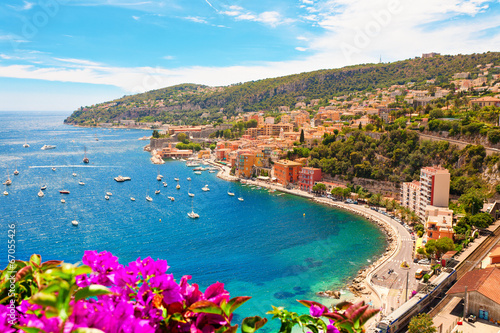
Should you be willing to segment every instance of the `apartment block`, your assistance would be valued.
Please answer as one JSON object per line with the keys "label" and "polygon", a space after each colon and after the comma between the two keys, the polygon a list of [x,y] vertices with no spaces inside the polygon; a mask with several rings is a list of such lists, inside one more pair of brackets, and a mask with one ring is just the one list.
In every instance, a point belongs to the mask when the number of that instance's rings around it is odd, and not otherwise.
{"label": "apartment block", "polygon": [[322,176],[320,168],[304,167],[303,167],[301,171],[299,173],[299,186],[301,190],[309,192],[312,192],[312,189],[316,182],[320,181]]}
{"label": "apartment block", "polygon": [[302,168],[302,165],[303,164],[287,160],[279,160],[274,163],[273,170],[274,177],[276,178],[277,182],[285,186],[291,183],[296,183],[299,178],[299,173]]}

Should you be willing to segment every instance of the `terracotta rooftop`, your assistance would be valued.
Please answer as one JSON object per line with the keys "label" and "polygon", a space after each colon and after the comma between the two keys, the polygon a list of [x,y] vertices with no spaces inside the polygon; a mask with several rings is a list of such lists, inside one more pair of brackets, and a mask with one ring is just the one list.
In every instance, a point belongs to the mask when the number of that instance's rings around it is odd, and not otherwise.
{"label": "terracotta rooftop", "polygon": [[500,246],[498,246],[488,255],[491,257],[495,257],[500,256]]}
{"label": "terracotta rooftop", "polygon": [[466,285],[468,292],[476,291],[500,305],[500,268],[492,267],[487,269],[474,270],[467,273],[446,293],[449,294],[464,293],[465,289]]}

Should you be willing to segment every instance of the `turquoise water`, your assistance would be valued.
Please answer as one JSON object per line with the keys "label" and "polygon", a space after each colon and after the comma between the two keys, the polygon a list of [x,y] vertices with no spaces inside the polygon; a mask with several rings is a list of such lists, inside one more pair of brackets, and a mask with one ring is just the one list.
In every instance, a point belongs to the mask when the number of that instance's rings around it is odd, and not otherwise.
{"label": "turquoise water", "polygon": [[[124,264],[141,257],[166,259],[174,276],[190,275],[203,288],[217,281],[224,282],[232,296],[246,295],[254,298],[241,308],[239,315],[264,315],[273,305],[303,311],[295,299],[314,299],[328,305],[333,301],[315,297],[315,291],[340,287],[362,267],[381,255],[386,244],[384,236],[376,227],[360,217],[289,195],[282,196],[220,180],[206,171],[198,176],[181,161],[169,161],[158,168],[168,185],[164,187],[156,180],[158,166],[151,164],[149,154],[142,149],[149,142],[137,140],[150,131],[96,129],[80,128],[62,125],[67,113],[14,113],[0,112],[0,178],[4,183],[8,172],[14,183],[9,187],[2,185],[2,193],[6,188],[10,195],[0,197],[0,230],[7,245],[7,224],[16,223],[16,258],[27,260],[32,253],[41,253],[43,260],[60,259],[74,263],[80,260],[85,250],[111,251]],[[192,221],[187,215],[191,208],[191,200],[187,194],[188,190],[195,194],[193,205],[200,218]],[[131,182],[117,183],[112,179],[119,175],[131,177]],[[38,198],[37,192],[42,184],[47,184],[44,198]],[[90,161],[89,165],[82,164],[85,145]],[[5,267],[8,258],[6,253],[0,257],[0,267]],[[44,144],[57,145],[56,150],[40,150]],[[61,195],[58,191],[63,188],[71,191],[70,195]],[[111,200],[104,200],[105,192],[112,192]],[[179,178],[180,190],[175,189],[175,177]],[[205,184],[209,184],[210,192],[200,191]],[[71,220],[79,220],[78,228],[71,225]],[[147,193],[153,198],[153,203],[145,200]],[[17,176],[12,175],[16,167],[21,173]],[[228,190],[237,194],[233,197],[227,195]],[[23,148],[26,139],[31,148]],[[158,196],[153,193],[156,189],[162,190]],[[244,198],[243,203],[237,200],[238,195]],[[173,203],[167,196],[176,197]]]}

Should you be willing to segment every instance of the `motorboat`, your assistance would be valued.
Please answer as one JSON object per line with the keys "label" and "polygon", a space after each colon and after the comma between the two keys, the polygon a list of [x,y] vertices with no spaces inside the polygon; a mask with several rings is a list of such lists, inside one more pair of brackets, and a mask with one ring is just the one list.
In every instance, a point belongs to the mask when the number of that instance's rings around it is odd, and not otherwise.
{"label": "motorboat", "polygon": [[38,197],[43,197],[44,196],[44,192],[41,190],[39,190],[38,195]]}
{"label": "motorboat", "polygon": [[164,176],[159,175],[156,177],[157,181],[161,181],[163,177]]}
{"label": "motorboat", "polygon": [[196,167],[200,166],[200,163],[192,161],[191,162],[187,162],[186,165],[188,167]]}
{"label": "motorboat", "polygon": [[179,181],[179,178],[174,178],[175,181]]}
{"label": "motorboat", "polygon": [[79,185],[83,186],[86,184],[82,181],[79,181]]}
{"label": "motorboat", "polygon": [[107,195],[105,195],[105,199],[108,200],[111,198]]}
{"label": "motorboat", "polygon": [[132,179],[129,177],[124,177],[120,175],[114,178],[114,180],[118,182],[130,181]]}
{"label": "motorboat", "polygon": [[79,222],[75,220],[73,220],[72,223],[73,226],[78,226]]}
{"label": "motorboat", "polygon": [[215,170],[209,170],[209,173],[215,173]]}
{"label": "motorboat", "polygon": [[66,202],[65,199],[61,199],[61,203],[65,203]]}
{"label": "motorboat", "polygon": [[135,201],[137,200],[133,197],[131,197],[130,199],[131,201]]}
{"label": "motorboat", "polygon": [[187,213],[188,216],[193,219],[198,218],[199,218],[199,214],[195,213],[194,212],[194,211]]}
{"label": "motorboat", "polygon": [[195,171],[194,173],[198,175],[201,175],[201,171]]}
{"label": "motorboat", "polygon": [[59,190],[59,193],[62,194],[70,194],[70,191],[68,190]]}
{"label": "motorboat", "polygon": [[111,196],[112,196],[112,193],[110,192],[106,192],[106,195]]}
{"label": "motorboat", "polygon": [[77,175],[74,171],[72,174],[73,177],[76,177]]}
{"label": "motorboat", "polygon": [[192,197],[196,196],[192,193],[189,193],[188,191],[188,196]]}
{"label": "motorboat", "polygon": [[180,185],[178,184],[177,183],[176,189],[180,189]]}
{"label": "motorboat", "polygon": [[163,182],[163,186],[166,187],[167,187],[167,183],[165,182]]}
{"label": "motorboat", "polygon": [[232,192],[228,191],[227,193],[229,196],[233,196],[236,195]]}
{"label": "motorboat", "polygon": [[170,196],[167,198],[171,200],[171,201],[175,201],[175,198]]}
{"label": "motorboat", "polygon": [[14,171],[14,175],[19,175],[19,171],[17,169]]}
{"label": "motorboat", "polygon": [[206,185],[201,189],[204,191],[210,191],[210,188],[209,190],[208,185]]}
{"label": "motorboat", "polygon": [[147,197],[146,195],[146,200],[150,202],[154,201],[153,200],[149,195]]}
{"label": "motorboat", "polygon": [[239,201],[243,201],[245,200],[241,197],[239,197],[238,199]]}
{"label": "motorboat", "polygon": [[53,170],[51,171],[56,171],[56,168],[54,167],[50,168]]}
{"label": "motorboat", "polygon": [[189,177],[188,176],[187,181],[191,181],[191,178]]}
{"label": "motorboat", "polygon": [[9,193],[6,191],[3,192],[4,195],[8,195]]}
{"label": "motorboat", "polygon": [[46,190],[47,186],[46,185],[42,185],[40,189],[40,190],[44,191],[42,190]]}
{"label": "motorboat", "polygon": [[160,194],[160,190],[156,190],[155,193],[156,194]]}
{"label": "motorboat", "polygon": [[57,147],[53,145],[45,145],[43,146],[42,146],[41,150],[45,150],[54,149]]}

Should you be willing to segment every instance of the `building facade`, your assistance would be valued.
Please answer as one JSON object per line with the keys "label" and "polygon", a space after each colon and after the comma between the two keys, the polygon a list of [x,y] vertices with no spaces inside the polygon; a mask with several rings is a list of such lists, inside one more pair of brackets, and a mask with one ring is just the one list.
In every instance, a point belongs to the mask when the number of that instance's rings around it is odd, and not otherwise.
{"label": "building facade", "polygon": [[302,169],[302,165],[303,164],[287,160],[279,160],[274,163],[273,170],[274,177],[276,178],[276,181],[286,187],[290,184],[294,184],[298,181],[300,170]]}
{"label": "building facade", "polygon": [[304,167],[303,167],[301,171],[299,173],[299,186],[301,190],[309,192],[312,192],[312,189],[316,182],[320,181],[322,176],[320,168]]}

